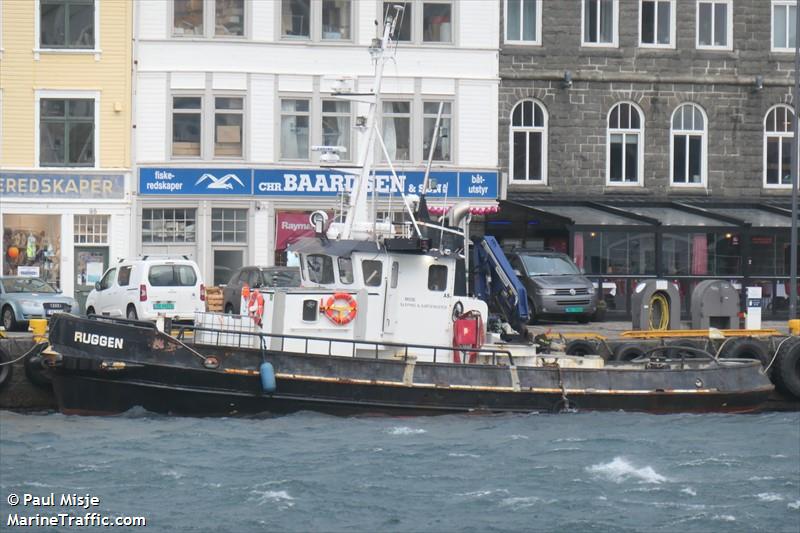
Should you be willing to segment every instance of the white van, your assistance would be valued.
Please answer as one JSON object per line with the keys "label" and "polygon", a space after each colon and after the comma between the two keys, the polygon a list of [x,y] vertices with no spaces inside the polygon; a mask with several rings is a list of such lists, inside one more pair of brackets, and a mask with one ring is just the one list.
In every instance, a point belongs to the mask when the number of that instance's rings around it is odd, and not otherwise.
{"label": "white van", "polygon": [[86,299],[86,313],[143,320],[155,320],[159,315],[176,320],[193,320],[196,311],[205,311],[205,286],[202,281],[197,263],[187,259],[165,258],[150,256],[145,256],[132,260],[122,260],[108,269]]}

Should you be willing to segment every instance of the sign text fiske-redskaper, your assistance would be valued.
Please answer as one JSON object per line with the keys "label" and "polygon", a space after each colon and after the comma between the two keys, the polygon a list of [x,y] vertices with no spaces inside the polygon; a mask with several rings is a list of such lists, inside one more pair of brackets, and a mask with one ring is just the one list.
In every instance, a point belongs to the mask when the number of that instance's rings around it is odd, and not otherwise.
{"label": "sign text fiske-redskaper", "polygon": [[88,344],[96,346],[112,348],[121,350],[123,347],[124,339],[120,338],[96,334],[92,334],[79,331],[74,332],[74,342],[79,343]]}

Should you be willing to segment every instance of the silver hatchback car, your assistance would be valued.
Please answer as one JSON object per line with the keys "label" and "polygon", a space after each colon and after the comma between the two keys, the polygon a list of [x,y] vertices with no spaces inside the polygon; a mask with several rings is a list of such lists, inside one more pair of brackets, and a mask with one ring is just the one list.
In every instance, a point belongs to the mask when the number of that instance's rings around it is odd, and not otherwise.
{"label": "silver hatchback car", "polygon": [[517,275],[523,283],[527,291],[531,318],[529,323],[534,323],[537,318],[574,318],[583,323],[589,322],[596,311],[597,301],[593,284],[567,256],[558,252],[515,250],[506,254]]}

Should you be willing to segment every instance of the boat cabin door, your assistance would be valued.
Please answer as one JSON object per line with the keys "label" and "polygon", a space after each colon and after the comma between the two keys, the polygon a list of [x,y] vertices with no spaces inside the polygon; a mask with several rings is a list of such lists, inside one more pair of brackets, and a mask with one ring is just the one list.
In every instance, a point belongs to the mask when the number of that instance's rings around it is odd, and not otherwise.
{"label": "boat cabin door", "polygon": [[391,334],[395,333],[395,325],[398,319],[399,307],[398,288],[399,264],[397,260],[391,258],[389,268],[389,275],[386,281],[386,285],[384,300],[384,307],[382,332],[386,334]]}

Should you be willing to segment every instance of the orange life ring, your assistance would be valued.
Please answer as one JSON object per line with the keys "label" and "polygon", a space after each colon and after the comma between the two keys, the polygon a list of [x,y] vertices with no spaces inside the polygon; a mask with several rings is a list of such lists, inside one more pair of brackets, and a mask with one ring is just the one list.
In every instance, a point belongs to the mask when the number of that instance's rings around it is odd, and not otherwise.
{"label": "orange life ring", "polygon": [[[338,292],[332,295],[322,307],[320,308],[330,320],[336,324],[341,325],[347,324],[355,318],[357,313],[357,303],[354,297],[347,293]],[[338,300],[343,300],[346,305],[336,305]]]}
{"label": "orange life ring", "polygon": [[257,290],[250,293],[247,305],[247,314],[254,319],[257,325],[261,327],[264,308],[264,299],[260,291]]}

